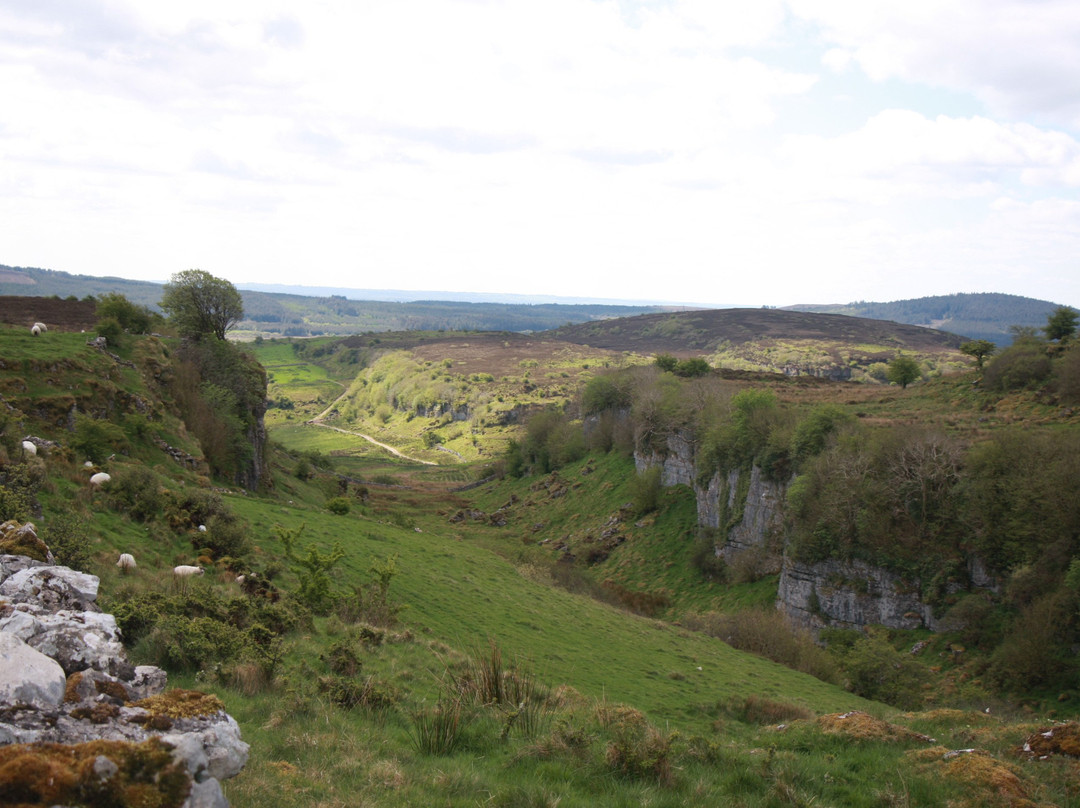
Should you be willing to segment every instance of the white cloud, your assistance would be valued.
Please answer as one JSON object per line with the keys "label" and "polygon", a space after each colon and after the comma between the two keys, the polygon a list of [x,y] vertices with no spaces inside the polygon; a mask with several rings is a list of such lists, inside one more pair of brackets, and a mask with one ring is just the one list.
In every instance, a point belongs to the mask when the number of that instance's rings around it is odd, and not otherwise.
{"label": "white cloud", "polygon": [[[1069,126],[998,116],[1023,112],[1007,69],[986,62],[995,53],[1007,67],[1041,63],[1034,57],[1001,51],[1000,18],[968,23],[975,7],[956,3],[878,9],[879,4],[769,0],[763,3],[481,0],[296,4],[202,0],[180,4],[43,1],[18,7],[0,2],[0,218],[0,262],[159,278],[194,265],[240,280],[273,278],[365,286],[551,292],[752,303],[883,297],[919,281],[918,294],[942,291],[974,260],[1055,273],[1077,245],[1069,229],[1080,173],[1080,148]],[[878,80],[911,82],[911,104],[880,105],[808,134],[800,115],[835,113],[837,96],[860,97],[860,71]],[[991,106],[982,116],[919,109],[919,92],[934,83],[981,94]],[[1043,14],[1014,36],[1054,54],[1073,29],[1045,30]],[[1047,114],[1061,115],[1068,103],[1039,103]],[[1047,99],[1068,89],[1061,80],[1049,86]],[[1063,285],[1080,301],[1079,280]],[[808,19],[821,39],[804,39]],[[1019,7],[993,0],[996,11]],[[804,65],[821,63],[822,77]]]}
{"label": "white cloud", "polygon": [[857,63],[874,81],[896,78],[925,85],[944,87],[975,93],[994,113],[1015,117],[1037,115],[1074,127],[1080,126],[1080,91],[1074,77],[1080,73],[1080,15],[1073,0],[907,0],[902,3],[879,3],[856,0],[789,0],[790,7],[797,16],[817,24],[825,41],[837,47],[827,52],[825,63],[831,67],[843,67],[849,60]]}

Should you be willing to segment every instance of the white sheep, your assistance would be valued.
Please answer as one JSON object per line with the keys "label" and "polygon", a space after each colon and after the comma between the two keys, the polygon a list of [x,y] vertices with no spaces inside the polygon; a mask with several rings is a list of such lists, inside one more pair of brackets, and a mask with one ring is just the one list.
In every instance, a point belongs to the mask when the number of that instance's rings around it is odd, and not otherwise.
{"label": "white sheep", "polygon": [[31,327],[30,331],[33,336],[38,336],[41,334],[41,330],[37,324]]}
{"label": "white sheep", "polygon": [[22,443],[22,448],[25,453],[31,456],[37,456],[37,446],[32,442],[28,440],[24,440]]}
{"label": "white sheep", "polygon": [[99,472],[92,475],[89,481],[91,485],[96,488],[111,481],[111,475],[104,472]]}
{"label": "white sheep", "polygon": [[116,565],[120,570],[121,574],[126,574],[127,572],[136,568],[136,563],[133,555],[126,553],[120,555]]}
{"label": "white sheep", "polygon": [[202,524],[198,525],[198,531],[202,533],[203,533],[207,532],[207,528],[205,524]]}
{"label": "white sheep", "polygon": [[205,570],[198,566],[184,565],[180,565],[173,568],[173,579],[174,585],[178,586],[181,593],[186,593],[188,579],[192,577],[204,575]]}
{"label": "white sheep", "polygon": [[48,330],[47,326],[44,323],[38,322],[33,323],[33,328],[37,328],[41,332],[47,332]]}

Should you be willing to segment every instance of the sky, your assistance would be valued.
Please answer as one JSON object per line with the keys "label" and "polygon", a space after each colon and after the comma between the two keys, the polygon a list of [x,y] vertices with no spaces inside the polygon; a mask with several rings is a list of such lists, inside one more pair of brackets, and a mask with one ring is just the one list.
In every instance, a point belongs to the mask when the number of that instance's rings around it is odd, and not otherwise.
{"label": "sky", "polygon": [[159,281],[197,267],[235,282],[548,295],[718,305],[775,305],[884,301],[958,292],[1003,292],[1080,305],[1080,11],[1075,0],[641,0],[186,0],[182,3],[81,0],[0,0],[0,264]]}

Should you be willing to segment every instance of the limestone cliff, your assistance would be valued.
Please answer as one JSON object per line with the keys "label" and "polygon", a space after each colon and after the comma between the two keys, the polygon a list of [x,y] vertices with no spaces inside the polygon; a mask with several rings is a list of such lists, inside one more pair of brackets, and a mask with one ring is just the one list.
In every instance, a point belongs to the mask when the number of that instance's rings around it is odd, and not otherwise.
{"label": "limestone cliff", "polygon": [[[784,506],[788,483],[769,480],[758,467],[717,472],[702,482],[695,461],[693,437],[683,433],[668,437],[666,451],[635,452],[635,462],[638,472],[659,465],[664,485],[689,485],[695,491],[699,526],[716,531],[716,554],[731,564],[744,552],[755,551],[765,563],[764,569],[781,572],[776,606],[798,623],[813,628],[832,626],[858,628],[873,624],[906,629],[925,627],[935,630],[946,628],[930,606],[920,599],[921,583],[918,579],[906,579],[885,569],[860,561],[827,560],[815,563],[798,562],[788,554],[784,528]],[[973,586],[992,589],[995,583],[975,559],[969,565],[969,578]]]}

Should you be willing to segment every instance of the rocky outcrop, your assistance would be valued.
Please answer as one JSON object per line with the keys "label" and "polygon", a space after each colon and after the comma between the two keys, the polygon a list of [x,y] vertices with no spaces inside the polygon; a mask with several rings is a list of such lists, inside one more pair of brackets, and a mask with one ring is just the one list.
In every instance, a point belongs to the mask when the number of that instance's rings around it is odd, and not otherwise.
{"label": "rocky outcrop", "polygon": [[639,451],[635,452],[635,466],[639,473],[655,466],[661,467],[661,478],[663,486],[671,486],[683,484],[693,487],[696,479],[695,456],[695,444],[687,434],[675,433],[667,437],[666,451],[662,452],[653,451],[646,453]]}
{"label": "rocky outcrop", "polygon": [[[114,618],[96,606],[98,579],[94,576],[20,556],[0,555],[0,746],[52,743],[71,745],[73,757],[82,749],[102,750],[92,766],[100,782],[116,777],[115,789],[122,789],[127,754],[147,756],[145,743],[157,744],[170,751],[163,764],[177,770],[185,781],[176,805],[186,792],[185,808],[224,808],[228,805],[218,781],[237,775],[247,762],[248,746],[241,740],[239,728],[216,697],[191,691],[165,690],[166,674],[158,668],[128,663]],[[29,746],[16,748],[23,755],[45,754],[50,747]]]}
{"label": "rocky outcrop", "polygon": [[901,629],[927,628],[938,631],[943,627],[933,614],[931,607],[919,600],[920,584],[919,580],[907,580],[898,575],[858,560],[848,561],[829,560],[815,563],[802,563],[785,557],[780,579],[777,606],[795,622],[810,628],[833,627],[859,628],[872,624]]}
{"label": "rocky outcrop", "polygon": [[755,466],[748,471],[736,469],[724,474],[716,473],[705,487],[695,487],[699,525],[722,531],[721,541],[718,546],[718,554],[729,560],[739,553],[754,548],[762,548],[771,545],[782,529],[783,507],[787,484],[767,479],[759,467]]}
{"label": "rocky outcrop", "polygon": [[782,527],[782,508],[787,484],[768,480],[757,466],[748,471],[737,469],[724,473],[717,472],[703,485],[698,483],[699,474],[695,461],[695,443],[687,434],[677,433],[667,437],[667,451],[635,452],[635,466],[639,472],[657,466],[661,468],[662,485],[669,486],[685,484],[695,491],[699,526],[719,531],[716,553],[728,560],[747,550],[765,548]]}
{"label": "rocky outcrop", "polygon": [[[934,616],[932,607],[920,600],[920,580],[907,580],[887,570],[861,561],[802,563],[786,556],[783,532],[783,512],[787,483],[768,480],[758,467],[715,474],[703,485],[699,484],[692,439],[684,435],[669,436],[667,452],[637,452],[634,459],[638,472],[659,465],[664,485],[688,484],[695,491],[699,525],[717,531],[716,553],[731,565],[742,553],[755,552],[754,562],[763,571],[781,572],[776,606],[797,623],[814,628],[829,626],[859,628],[872,624],[905,629],[924,627],[934,630],[949,628]],[[971,586],[993,589],[997,584],[974,558],[969,564]]]}

